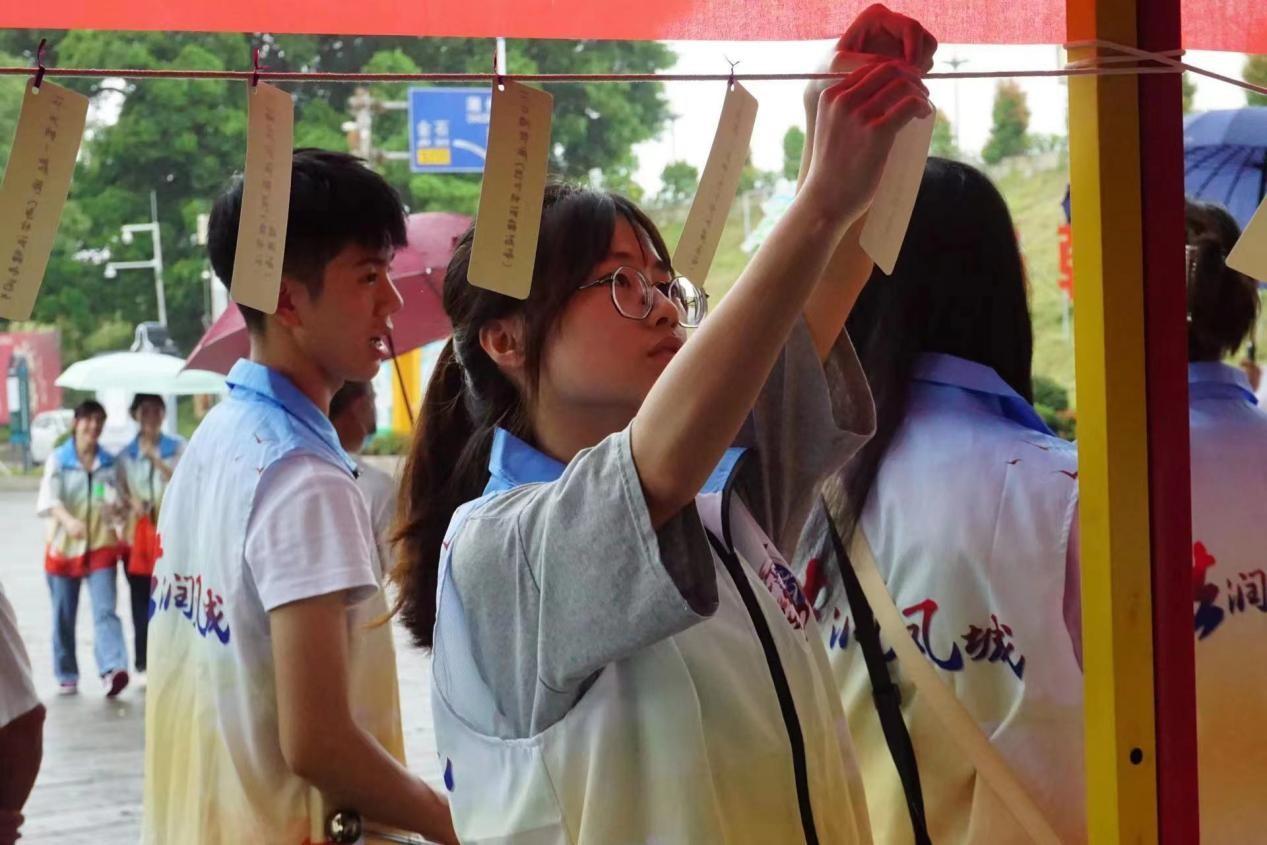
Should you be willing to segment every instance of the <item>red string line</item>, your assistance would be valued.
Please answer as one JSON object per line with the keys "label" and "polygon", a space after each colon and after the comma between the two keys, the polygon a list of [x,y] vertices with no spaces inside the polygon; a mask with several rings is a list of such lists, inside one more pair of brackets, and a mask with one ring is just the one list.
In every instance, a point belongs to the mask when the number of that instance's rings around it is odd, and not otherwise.
{"label": "red string line", "polygon": [[[624,82],[699,82],[828,80],[846,78],[849,73],[813,72],[766,73],[710,73],[688,74],[675,73],[551,74],[509,74],[440,72],[408,73],[332,72],[300,72],[276,71],[115,68],[62,68],[50,66],[45,69],[46,76],[140,79],[162,78],[173,79],[211,79],[248,81],[257,75],[261,81],[296,82],[364,82],[397,83],[420,81],[447,82],[491,82],[496,78],[525,82],[552,83]],[[923,75],[923,79],[955,79],[1105,75],[1125,75],[1145,73],[1175,73],[1180,71],[1170,68],[1069,67],[1049,70],[1014,70],[930,73]],[[37,72],[35,67],[0,67],[0,76],[30,76]]]}
{"label": "red string line", "polygon": [[[118,68],[71,68],[43,67],[43,75],[78,78],[266,80],[278,82],[365,82],[386,83],[431,82],[491,83],[502,79],[549,84],[604,82],[701,82],[833,80],[848,77],[848,73],[811,72],[763,73],[620,73],[544,73],[528,74],[433,72],[403,73],[270,71],[262,69],[224,70]],[[925,74],[924,79],[946,79],[1036,78],[1160,74],[1191,72],[1267,96],[1267,87],[1256,85],[1179,61],[1170,54],[1148,52],[1110,42],[1079,42],[1066,48],[1092,47],[1113,50],[1126,55],[1098,57],[1084,62],[1074,62],[1058,69],[936,72]],[[40,73],[41,67],[0,67],[0,76],[28,76]],[[1130,62],[1152,62],[1154,66],[1122,66]]]}

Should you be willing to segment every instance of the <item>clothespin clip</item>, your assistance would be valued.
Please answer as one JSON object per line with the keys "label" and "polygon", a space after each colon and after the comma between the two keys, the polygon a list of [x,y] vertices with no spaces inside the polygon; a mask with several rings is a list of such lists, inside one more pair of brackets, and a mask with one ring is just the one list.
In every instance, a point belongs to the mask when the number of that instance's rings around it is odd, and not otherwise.
{"label": "clothespin clip", "polygon": [[503,73],[504,69],[500,68],[499,57],[499,49],[495,44],[493,54],[493,69],[494,83],[498,90],[504,90],[504,77]]}
{"label": "clothespin clip", "polygon": [[37,49],[36,60],[37,69],[34,76],[33,87],[33,92],[39,92],[43,80],[47,69],[44,63],[44,55],[47,43],[47,38],[41,38]]}
{"label": "clothespin clip", "polygon": [[741,60],[735,61],[731,61],[728,57],[722,56],[730,66],[729,77],[727,83],[728,90],[733,91],[737,83],[735,71],[735,67],[739,64]]}
{"label": "clothespin clip", "polygon": [[258,47],[254,47],[252,56],[253,58],[253,71],[250,81],[250,85],[252,89],[256,88],[259,83],[259,76],[261,69],[266,69],[266,66],[261,66],[260,61],[260,52]]}

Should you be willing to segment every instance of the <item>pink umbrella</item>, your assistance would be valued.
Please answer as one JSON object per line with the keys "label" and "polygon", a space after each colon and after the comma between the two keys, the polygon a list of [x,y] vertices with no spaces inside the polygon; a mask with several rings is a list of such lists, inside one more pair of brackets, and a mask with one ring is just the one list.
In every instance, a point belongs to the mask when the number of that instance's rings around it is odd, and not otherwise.
{"label": "pink umbrella", "polygon": [[393,316],[392,347],[394,354],[400,354],[447,336],[451,331],[451,325],[443,309],[442,295],[445,270],[459,240],[471,225],[471,217],[447,212],[424,212],[410,215],[407,221],[407,245],[398,250],[392,261],[391,273],[403,299],[402,310]]}
{"label": "pink umbrella", "polygon": [[199,341],[186,361],[184,369],[198,369],[214,371],[226,375],[236,361],[249,355],[249,342],[243,318],[235,302],[230,302],[227,308],[216,320]]}
{"label": "pink umbrella", "polygon": [[[412,215],[407,219],[407,245],[398,250],[389,269],[403,299],[403,308],[393,317],[392,346],[395,354],[402,354],[444,337],[450,332],[450,324],[442,306],[442,292],[444,272],[455,245],[472,223],[468,216],[446,212],[425,212]],[[249,341],[245,324],[237,304],[231,303],[202,337],[186,361],[185,368],[209,370],[227,374],[237,360],[249,355]]]}

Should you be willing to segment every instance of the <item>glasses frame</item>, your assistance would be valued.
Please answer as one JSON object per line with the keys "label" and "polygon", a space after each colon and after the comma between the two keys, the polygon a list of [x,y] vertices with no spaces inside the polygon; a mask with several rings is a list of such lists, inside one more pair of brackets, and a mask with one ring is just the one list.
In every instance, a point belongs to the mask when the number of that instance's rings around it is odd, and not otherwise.
{"label": "glasses frame", "polygon": [[[674,306],[678,314],[678,324],[685,328],[697,328],[707,314],[709,296],[703,288],[696,285],[683,275],[675,275],[665,282],[654,284],[638,269],[623,265],[600,278],[578,286],[577,291],[581,291],[606,284],[611,285],[609,290],[612,303],[618,314],[628,319],[637,320],[644,320],[654,308],[654,292],[658,292],[665,296]],[[619,303],[614,284],[616,278],[623,272],[632,273],[642,286],[644,309],[640,315],[626,313]],[[702,302],[698,319],[688,322],[686,310],[672,295],[673,288],[680,282],[686,282],[699,293]]]}

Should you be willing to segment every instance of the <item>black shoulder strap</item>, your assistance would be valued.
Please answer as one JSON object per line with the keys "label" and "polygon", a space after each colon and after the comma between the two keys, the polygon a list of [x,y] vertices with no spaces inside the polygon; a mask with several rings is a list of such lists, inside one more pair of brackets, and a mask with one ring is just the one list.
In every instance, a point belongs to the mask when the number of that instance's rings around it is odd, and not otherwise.
{"label": "black shoulder strap", "polygon": [[824,516],[835,552],[845,591],[854,619],[854,634],[862,651],[872,687],[874,702],[886,741],[903,786],[916,845],[931,845],[927,829],[924,802],[915,752],[902,714],[900,689],[894,684],[888,670],[879,637],[879,629],[829,509],[823,501]]}
{"label": "black shoulder strap", "polygon": [[806,845],[819,845],[811,800],[804,738],[791,689],[773,636],[754,591],[743,571],[743,565],[735,554],[711,531],[707,531],[708,538],[740,595],[764,654],[789,741],[794,780],[798,801],[798,808]]}

